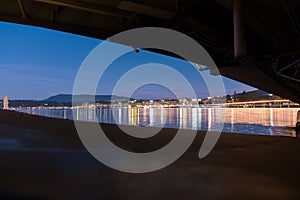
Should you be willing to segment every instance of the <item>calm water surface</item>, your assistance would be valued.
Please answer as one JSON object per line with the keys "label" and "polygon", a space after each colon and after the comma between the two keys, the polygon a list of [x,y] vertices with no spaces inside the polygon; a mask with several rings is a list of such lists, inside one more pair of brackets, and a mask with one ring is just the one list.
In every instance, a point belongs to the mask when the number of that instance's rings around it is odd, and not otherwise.
{"label": "calm water surface", "polygon": [[17,108],[16,111],[37,115],[57,118],[72,119],[83,121],[101,122],[105,123],[144,126],[162,127],[201,130],[214,130],[223,125],[222,131],[227,132],[251,134],[274,135],[295,136],[296,115],[299,108],[203,108],[197,107],[189,108],[185,107],[181,108],[146,107],[142,108],[99,108],[95,109],[91,108],[80,108],[74,109],[74,117],[71,108],[60,109],[38,108]]}

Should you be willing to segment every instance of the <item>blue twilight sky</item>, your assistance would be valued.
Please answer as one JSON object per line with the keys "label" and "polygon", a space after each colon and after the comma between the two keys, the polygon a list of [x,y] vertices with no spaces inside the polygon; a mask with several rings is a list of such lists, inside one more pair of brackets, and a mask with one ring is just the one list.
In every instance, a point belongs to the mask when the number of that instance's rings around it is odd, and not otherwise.
{"label": "blue twilight sky", "polygon": [[[71,94],[76,74],[81,64],[91,50],[99,44],[102,40],[46,29],[22,25],[0,22],[0,97],[6,95],[11,99],[44,99],[57,94]],[[171,67],[188,79],[198,97],[201,98],[209,96],[204,82],[197,72],[195,67],[187,62],[182,60],[146,51],[142,51],[138,53],[132,51],[113,62],[105,72],[98,85],[97,94],[111,94],[113,87],[122,75],[138,65],[150,63],[158,63],[167,65]],[[149,84],[140,87],[133,95],[137,98],[164,98],[173,97],[169,89],[155,84]],[[234,91],[238,92],[254,90],[254,88],[227,78],[222,76],[227,94],[233,94]],[[175,84],[176,80],[172,77],[158,73],[159,76],[164,76],[166,79]],[[126,94],[126,91],[122,91],[119,95]],[[208,76],[208,72],[204,72]]]}

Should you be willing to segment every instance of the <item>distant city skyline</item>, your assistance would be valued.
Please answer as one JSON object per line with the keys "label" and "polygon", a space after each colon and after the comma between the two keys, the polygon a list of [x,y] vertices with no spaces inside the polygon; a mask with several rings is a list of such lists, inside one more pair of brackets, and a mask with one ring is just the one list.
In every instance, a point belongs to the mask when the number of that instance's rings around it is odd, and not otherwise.
{"label": "distant city skyline", "polygon": [[[47,29],[10,23],[0,22],[0,75],[0,85],[6,85],[0,89],[0,97],[7,96],[11,99],[28,99],[41,100],[57,94],[72,94],[73,84],[78,69],[85,58],[91,50],[99,44],[101,40]],[[114,85],[121,76],[129,70],[136,66],[147,63],[159,63],[167,65],[173,68],[185,76],[191,84],[199,98],[203,98],[209,96],[206,86],[199,74],[195,73],[196,68],[186,61],[142,50],[141,52],[137,53],[133,51],[115,61],[109,68],[98,84],[97,94],[110,94],[113,89]],[[158,99],[172,96],[172,92],[166,88],[155,84],[151,84],[140,87],[133,95],[134,98],[149,98]],[[235,92],[249,91],[257,89],[222,76],[227,94],[232,94]],[[170,82],[177,83],[171,77],[167,77]],[[209,74],[209,70],[203,73]]]}

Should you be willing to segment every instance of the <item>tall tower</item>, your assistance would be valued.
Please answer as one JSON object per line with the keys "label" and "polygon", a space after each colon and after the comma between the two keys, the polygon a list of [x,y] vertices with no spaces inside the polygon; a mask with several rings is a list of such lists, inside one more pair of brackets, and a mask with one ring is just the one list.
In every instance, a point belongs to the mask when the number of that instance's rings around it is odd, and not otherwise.
{"label": "tall tower", "polygon": [[3,109],[8,110],[9,108],[8,96],[4,96],[3,99]]}

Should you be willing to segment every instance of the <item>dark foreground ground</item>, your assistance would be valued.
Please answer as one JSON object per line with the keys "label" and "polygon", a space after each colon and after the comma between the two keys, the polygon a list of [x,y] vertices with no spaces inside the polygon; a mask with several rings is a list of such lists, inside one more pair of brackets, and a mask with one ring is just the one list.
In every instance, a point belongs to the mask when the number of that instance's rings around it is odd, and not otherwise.
{"label": "dark foreground ground", "polygon": [[[116,171],[105,166],[91,156],[85,149],[79,139],[72,121],[68,120],[52,119],[7,111],[0,111],[0,199],[273,199],[300,199],[300,140],[296,138],[260,136],[223,133],[214,149],[205,159],[199,159],[197,155],[205,133],[199,131],[195,141],[186,153],[176,162],[161,170],[144,174],[132,174]],[[115,143],[129,149],[142,152],[157,148],[164,143],[169,141],[175,133],[175,129],[165,129],[151,139],[133,139],[121,133],[120,129],[114,125],[103,125],[103,129]]]}

